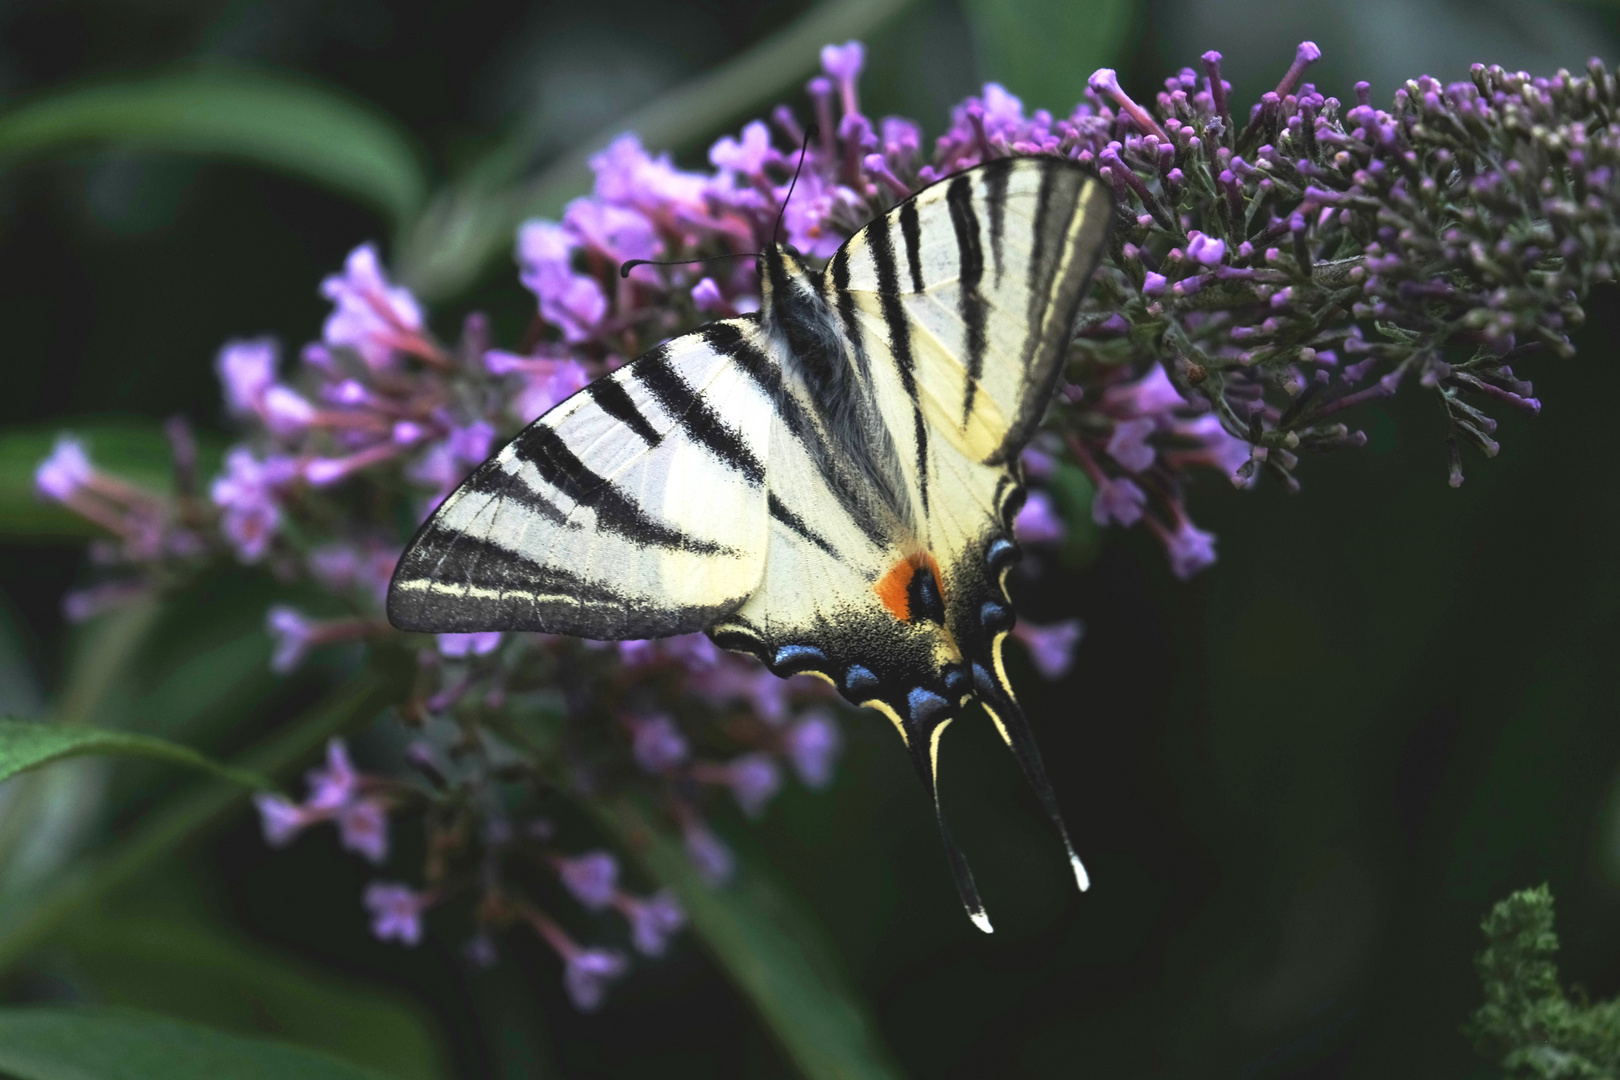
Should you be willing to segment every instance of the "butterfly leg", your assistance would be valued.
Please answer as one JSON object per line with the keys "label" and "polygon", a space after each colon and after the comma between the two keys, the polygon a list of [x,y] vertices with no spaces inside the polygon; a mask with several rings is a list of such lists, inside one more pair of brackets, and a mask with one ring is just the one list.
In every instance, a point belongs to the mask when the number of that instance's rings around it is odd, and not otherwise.
{"label": "butterfly leg", "polygon": [[[913,762],[933,801],[949,867],[969,919],[986,934],[993,931],[967,862],[947,826],[940,801],[938,782],[938,760],[939,738],[954,717],[945,709],[920,717],[914,700],[911,719],[906,725],[910,733],[906,743]],[[943,699],[933,698],[943,706]]]}
{"label": "butterfly leg", "polygon": [[975,689],[980,702],[990,714],[1000,733],[1012,751],[1035,795],[1061,836],[1080,890],[1085,891],[1090,887],[1089,876],[1073,845],[1052,787],[1045,770],[1039,749],[1027,719],[1008,688],[993,674],[1001,670],[1000,665],[975,662],[973,666]]}

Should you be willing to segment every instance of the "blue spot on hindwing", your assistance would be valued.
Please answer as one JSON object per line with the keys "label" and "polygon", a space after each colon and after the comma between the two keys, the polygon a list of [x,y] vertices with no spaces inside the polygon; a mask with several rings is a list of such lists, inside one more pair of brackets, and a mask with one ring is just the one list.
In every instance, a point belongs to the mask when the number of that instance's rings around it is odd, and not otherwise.
{"label": "blue spot on hindwing", "polygon": [[844,685],[846,690],[852,693],[870,687],[876,686],[879,682],[878,677],[869,669],[857,663],[849,667],[845,674]]}
{"label": "blue spot on hindwing", "polygon": [[826,667],[827,659],[824,653],[812,646],[797,644],[789,644],[777,648],[772,660],[772,666],[796,673],[811,669],[820,669]]}
{"label": "blue spot on hindwing", "polygon": [[942,711],[948,711],[951,705],[946,699],[923,687],[916,687],[909,692],[908,702],[911,721],[918,723],[924,723]]}

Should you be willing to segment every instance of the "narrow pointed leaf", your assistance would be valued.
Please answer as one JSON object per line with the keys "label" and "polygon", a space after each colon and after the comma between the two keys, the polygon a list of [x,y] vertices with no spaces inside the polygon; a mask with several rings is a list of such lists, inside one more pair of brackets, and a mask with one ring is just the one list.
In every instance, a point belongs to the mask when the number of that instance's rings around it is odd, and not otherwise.
{"label": "narrow pointed leaf", "polygon": [[275,1041],[239,1036],[153,1014],[115,1008],[35,1006],[0,1009],[0,1071],[19,1080],[302,1080],[381,1080],[381,1075],[318,1052]]}
{"label": "narrow pointed leaf", "polygon": [[44,156],[96,145],[227,158],[290,174],[346,194],[386,214],[397,225],[415,213],[424,198],[426,182],[419,156],[406,135],[388,117],[330,87],[282,73],[223,67],[175,71],[72,87],[42,94],[0,113],[0,161]]}
{"label": "narrow pointed leaf", "polygon": [[273,789],[273,782],[257,773],[219,763],[185,746],[156,737],[79,725],[51,724],[0,717],[0,781],[64,758],[89,754],[125,755],[152,758],[203,770],[244,786],[257,789]]}

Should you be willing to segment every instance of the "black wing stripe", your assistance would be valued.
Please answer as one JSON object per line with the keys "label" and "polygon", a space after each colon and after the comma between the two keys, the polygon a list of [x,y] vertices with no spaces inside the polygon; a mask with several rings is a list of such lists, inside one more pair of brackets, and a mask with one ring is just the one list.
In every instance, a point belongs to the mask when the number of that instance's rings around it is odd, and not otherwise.
{"label": "black wing stripe", "polygon": [[511,444],[515,455],[521,460],[534,465],[543,480],[576,502],[592,509],[596,515],[598,527],[630,538],[643,544],[708,554],[736,554],[729,548],[691,535],[650,517],[616,486],[587,467],[569,448],[556,431],[543,424],[535,424]]}
{"label": "black wing stripe", "polygon": [[[837,308],[845,334],[850,344],[851,351],[859,357],[863,353],[861,329],[857,321],[855,299],[849,288],[850,274],[848,259],[849,244],[846,244],[838,250],[829,266],[836,294]],[[887,219],[879,217],[880,222]]]}
{"label": "black wing stripe", "polygon": [[[1029,270],[1030,283],[1028,316],[1030,327],[1023,359],[1026,369],[1033,358],[1034,351],[1039,345],[1043,324],[1052,301],[1053,282],[1063,255],[1060,245],[1051,244],[1056,186],[1060,173],[1055,169],[1045,169],[1042,175],[1037,197],[1037,207],[1034,217]],[[1077,204],[1076,200],[1064,200],[1070,202],[1062,227],[1056,235],[1065,236]]]}
{"label": "black wing stripe", "polygon": [[888,537],[865,504],[840,473],[828,448],[802,404],[784,385],[779,369],[741,330],[727,322],[716,322],[700,330],[706,344],[735,363],[760,386],[795,439],[801,444],[820,475],[824,484],[857,527],[876,544],[885,544]]}
{"label": "black wing stripe", "polygon": [[984,166],[983,173],[986,189],[985,199],[989,217],[989,237],[994,269],[994,286],[999,289],[1003,275],[1003,242],[1007,193],[1011,172],[1016,159],[1008,157],[995,160]]}
{"label": "black wing stripe", "polygon": [[735,429],[724,423],[672,366],[667,349],[657,349],[638,360],[630,369],[631,375],[647,388],[686,433],[756,485],[764,484],[765,467]]}
{"label": "black wing stripe", "polygon": [[462,489],[462,495],[479,495],[501,500],[509,500],[533,512],[560,527],[569,527],[570,523],[565,512],[522,479],[507,472],[500,460],[488,462],[470,476]]}
{"label": "black wing stripe", "polygon": [[908,321],[903,306],[898,279],[898,272],[888,216],[880,216],[868,226],[867,237],[877,277],[879,304],[889,337],[889,346],[904,389],[912,404],[918,481],[921,506],[925,516],[929,511],[927,427],[922,415],[914,372],[915,363],[912,351]]}
{"label": "black wing stripe", "polygon": [[979,223],[972,204],[972,183],[970,177],[964,174],[951,181],[947,189],[947,202],[957,241],[959,256],[959,312],[964,324],[967,356],[963,414],[964,427],[972,412],[979,379],[982,373],[987,344],[986,333],[987,304],[980,292],[984,266]]}
{"label": "black wing stripe", "polygon": [[925,287],[922,277],[920,254],[921,247],[920,222],[915,200],[911,199],[906,201],[902,206],[899,214],[902,236],[906,252],[908,268],[913,293],[922,293]]}
{"label": "black wing stripe", "polygon": [[840,558],[838,551],[814,530],[799,516],[790,509],[772,491],[767,497],[769,514],[801,538],[817,547],[835,560]]}
{"label": "black wing stripe", "polygon": [[587,394],[605,413],[626,426],[649,447],[657,446],[662,437],[652,426],[617,379],[609,377],[596,380],[586,387]]}

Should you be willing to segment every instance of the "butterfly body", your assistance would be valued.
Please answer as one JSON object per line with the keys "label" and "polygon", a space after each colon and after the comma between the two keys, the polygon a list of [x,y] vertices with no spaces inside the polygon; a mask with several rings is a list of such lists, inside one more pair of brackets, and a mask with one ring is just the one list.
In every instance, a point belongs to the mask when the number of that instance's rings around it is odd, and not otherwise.
{"label": "butterfly body", "polygon": [[[1028,729],[1007,681],[1000,650],[1014,619],[1004,579],[1018,555],[1010,524],[1024,496],[1018,458],[1049,402],[1112,211],[1106,190],[1072,161],[1005,158],[940,181],[861,229],[820,272],[773,244],[761,254],[762,305],[757,315],[717,322],[666,343],[559,404],[473,474],[421,529],[401,561],[390,591],[389,618],[401,628],[432,631],[530,629],[605,639],[650,637],[704,630],[721,646],[754,654],[779,676],[812,673],[828,680],[852,703],[877,708],[896,726],[937,806],[939,736],[971,700],[984,704],[1069,843]],[[971,875],[940,817],[949,860],[970,917],[989,930]],[[1087,878],[1068,847],[1082,889]]]}

